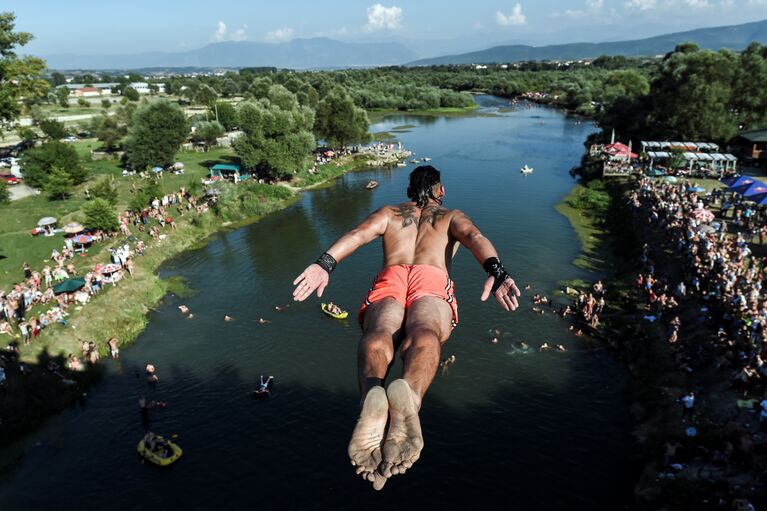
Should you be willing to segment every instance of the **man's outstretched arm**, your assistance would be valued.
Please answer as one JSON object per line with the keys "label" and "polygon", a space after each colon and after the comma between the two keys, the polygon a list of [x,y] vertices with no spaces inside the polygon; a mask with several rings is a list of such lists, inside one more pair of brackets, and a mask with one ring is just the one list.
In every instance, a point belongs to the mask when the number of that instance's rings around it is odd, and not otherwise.
{"label": "man's outstretched arm", "polygon": [[455,211],[450,226],[450,232],[453,237],[470,251],[488,273],[488,277],[485,283],[481,300],[485,301],[492,293],[503,308],[508,311],[514,311],[518,306],[517,298],[521,294],[514,281],[506,272],[499,260],[497,251],[492,244],[481,232],[468,216],[460,211]]}
{"label": "man's outstretched arm", "polygon": [[385,233],[388,223],[388,214],[385,207],[372,213],[364,221],[341,237],[313,264],[307,267],[293,282],[295,286],[293,297],[295,301],[303,301],[317,289],[317,296],[321,297],[325,288],[329,282],[329,275],[334,269],[336,264],[364,245],[372,241]]}

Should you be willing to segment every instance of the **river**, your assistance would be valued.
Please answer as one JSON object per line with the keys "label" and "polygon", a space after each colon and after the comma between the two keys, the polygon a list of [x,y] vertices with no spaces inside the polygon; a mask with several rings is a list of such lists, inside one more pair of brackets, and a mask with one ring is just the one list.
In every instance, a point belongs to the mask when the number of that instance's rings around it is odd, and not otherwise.
{"label": "river", "polygon": [[[493,116],[445,117],[391,116],[371,128],[375,132],[406,124],[415,126],[397,138],[442,171],[447,207],[465,210],[499,249],[507,268],[521,284],[531,284],[516,313],[506,314],[496,304],[479,302],[484,273],[465,248],[458,253],[453,268],[461,320],[442,353],[458,358],[447,374],[438,376],[424,402],[422,417],[426,447],[415,467],[376,493],[354,474],[345,450],[357,414],[356,345],[360,332],[355,320],[337,321],[322,315],[316,298],[278,312],[273,307],[290,303],[292,279],[333,241],[377,206],[404,201],[408,174],[412,167],[350,173],[327,187],[305,193],[299,202],[250,226],[216,235],[203,248],[187,252],[165,265],[162,275],[184,275],[198,293],[184,300],[170,295],[151,315],[149,325],[118,362],[107,361],[108,374],[83,405],[55,417],[30,437],[23,461],[0,487],[0,510],[69,509],[341,509],[504,507],[525,510],[621,510],[629,499],[635,472],[628,414],[621,390],[627,378],[626,369],[598,346],[568,333],[566,324],[552,314],[536,315],[529,298],[534,292],[551,293],[560,279],[594,278],[572,264],[580,248],[570,224],[553,209],[573,185],[567,170],[579,161],[583,140],[594,128],[550,109],[531,105],[513,110],[502,99],[479,95],[480,110]],[[325,296],[349,310],[352,318],[380,263],[380,245],[374,242],[338,266]],[[136,403],[139,394],[169,403],[167,408],[153,412],[150,427],[159,434],[175,435],[185,454],[169,471],[140,463],[135,448],[144,431]],[[261,374],[277,377],[272,399],[260,403],[247,396]],[[567,345],[567,352],[523,352],[513,345],[522,339],[535,348],[545,341]],[[161,383],[151,390],[141,372],[148,360],[157,367]],[[185,320],[176,307],[187,304],[195,317]],[[504,332],[497,344],[490,343],[494,327]],[[527,163],[536,170],[525,177],[518,170]],[[371,192],[363,187],[372,178],[381,184]]]}

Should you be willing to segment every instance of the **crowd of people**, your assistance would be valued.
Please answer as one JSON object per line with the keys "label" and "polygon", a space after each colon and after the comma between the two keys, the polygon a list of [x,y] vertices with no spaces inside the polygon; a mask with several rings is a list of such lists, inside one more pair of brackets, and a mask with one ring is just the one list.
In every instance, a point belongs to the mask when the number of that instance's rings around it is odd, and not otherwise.
{"label": "crowd of people", "polygon": [[[9,341],[5,349],[0,352],[0,363],[18,358],[22,345],[30,344],[49,326],[57,324],[67,326],[71,307],[84,306],[108,284],[116,285],[124,276],[132,276],[135,270],[134,258],[143,255],[147,249],[146,243],[133,233],[146,233],[156,242],[160,242],[177,227],[172,215],[203,214],[208,210],[208,204],[182,188],[177,192],[170,193],[152,200],[150,205],[140,211],[125,211],[119,218],[119,228],[126,241],[109,249],[111,264],[98,264],[83,273],[76,266],[74,260],[75,251],[68,237],[60,250],[54,248],[47,263],[39,270],[33,269],[26,261],[22,268],[24,277],[7,292],[0,290],[0,336],[8,336]],[[67,369],[77,371],[98,361],[100,346],[94,341],[82,341],[82,355],[69,354],[67,358]],[[82,277],[83,284],[75,289],[68,288],[56,290],[56,285],[72,277]],[[113,359],[119,357],[119,343],[115,337],[105,342]],[[91,233],[99,240],[110,239],[115,233]]]}
{"label": "crowd of people", "polygon": [[[721,436],[714,443],[687,445],[687,460],[697,456],[712,471],[718,471],[726,476],[737,467],[748,470],[764,470],[767,423],[767,302],[763,287],[767,272],[767,257],[756,254],[762,248],[753,246],[755,240],[764,242],[765,214],[731,191],[717,190],[706,194],[695,184],[646,178],[639,181],[629,200],[640,220],[663,234],[663,246],[653,247],[645,244],[641,254],[642,272],[636,276],[636,289],[645,311],[642,319],[662,326],[677,369],[694,388],[686,389],[678,399],[685,436],[692,438],[698,434],[698,403],[703,400],[712,412],[706,420],[728,416],[721,425]],[[692,375],[713,370],[736,394],[737,399],[729,397],[725,403],[715,380],[707,380],[704,385]],[[671,440],[666,444],[665,469],[683,469],[678,451],[686,443]],[[672,252],[676,267],[665,276],[655,265],[663,250]],[[693,305],[697,320],[682,321],[681,304]],[[704,329],[705,321],[713,322],[713,330]]]}

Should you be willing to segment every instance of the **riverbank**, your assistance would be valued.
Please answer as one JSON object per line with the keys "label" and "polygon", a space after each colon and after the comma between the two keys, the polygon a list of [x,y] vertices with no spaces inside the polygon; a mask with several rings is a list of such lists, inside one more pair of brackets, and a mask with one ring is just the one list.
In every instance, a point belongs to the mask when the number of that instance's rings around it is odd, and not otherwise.
{"label": "riverbank", "polygon": [[[237,185],[223,185],[217,200],[207,212],[199,213],[192,211],[180,216],[174,214],[176,229],[164,229],[162,239],[155,240],[145,234],[134,232],[135,237],[147,243],[145,254],[134,257],[133,276],[127,275],[114,286],[110,285],[83,305],[70,305],[66,325],[55,324],[46,328],[28,345],[21,345],[18,355],[8,352],[4,363],[7,377],[4,387],[0,412],[0,446],[8,444],[32,430],[42,420],[83,399],[89,387],[99,380],[101,372],[99,364],[87,365],[83,371],[67,371],[68,354],[80,354],[82,340],[94,341],[101,358],[109,356],[108,338],[116,337],[121,348],[131,343],[147,325],[149,311],[169,293],[185,288],[183,283],[162,280],[156,272],[163,263],[181,253],[207,242],[210,236],[225,229],[233,229],[258,220],[295,202],[303,191],[325,185],[348,172],[369,169],[371,157],[381,159],[380,155],[363,153],[338,157],[310,172],[301,172],[289,183],[263,184],[244,182]],[[102,242],[85,257],[75,259],[84,274],[112,248],[125,242],[123,236]],[[38,210],[36,206],[15,220],[22,223],[36,221]],[[40,311],[32,309],[30,315]]]}
{"label": "riverbank", "polygon": [[[629,198],[636,188],[634,180],[613,182],[606,187],[612,206],[597,217],[571,198],[557,208],[569,218],[581,238],[583,246],[596,251],[605,240],[613,247],[601,268],[606,272],[603,281],[608,290],[606,311],[600,317],[601,326],[589,334],[609,347],[616,357],[625,362],[632,375],[626,390],[626,399],[634,422],[633,435],[640,447],[639,471],[634,491],[636,509],[723,509],[736,499],[749,498],[753,504],[764,504],[759,497],[759,455],[751,436],[756,418],[740,406],[742,396],[730,384],[718,364],[709,364],[701,353],[717,343],[712,304],[693,295],[677,296],[679,302],[658,313],[635,282],[638,274],[645,274],[648,266],[640,261],[650,252],[656,278],[673,286],[685,273],[680,261],[665,245],[669,242],[630,204]],[[695,414],[686,418],[679,398],[693,389],[696,396]],[[675,328],[682,340],[677,345],[675,333],[670,339],[666,324],[670,318],[684,326]],[[590,234],[596,230],[605,234],[596,239]],[[579,289],[589,293],[589,285]]]}

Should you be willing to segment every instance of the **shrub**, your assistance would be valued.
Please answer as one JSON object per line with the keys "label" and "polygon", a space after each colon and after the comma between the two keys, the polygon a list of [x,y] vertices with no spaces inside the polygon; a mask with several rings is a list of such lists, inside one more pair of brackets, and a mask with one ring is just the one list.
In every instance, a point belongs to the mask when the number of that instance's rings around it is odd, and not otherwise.
{"label": "shrub", "polygon": [[90,228],[99,229],[108,232],[114,232],[118,230],[119,224],[116,213],[112,205],[104,199],[97,198],[86,204],[83,209],[86,217],[86,225]]}
{"label": "shrub", "polygon": [[117,204],[118,194],[117,184],[112,176],[105,176],[96,184],[91,188],[91,192],[94,197],[103,199],[112,205]]}
{"label": "shrub", "polygon": [[65,199],[71,194],[74,184],[72,179],[66,171],[59,167],[53,167],[51,170],[44,183],[43,188],[51,200]]}

